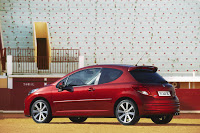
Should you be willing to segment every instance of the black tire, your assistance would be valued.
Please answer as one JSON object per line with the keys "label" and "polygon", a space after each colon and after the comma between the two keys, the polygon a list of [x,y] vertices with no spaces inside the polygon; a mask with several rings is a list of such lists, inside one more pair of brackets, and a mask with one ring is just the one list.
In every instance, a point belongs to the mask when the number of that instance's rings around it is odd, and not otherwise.
{"label": "black tire", "polygon": [[[140,118],[137,106],[130,100],[126,99],[127,100],[123,100],[117,104],[117,106],[115,110],[115,114],[119,122],[124,125],[133,125],[137,123],[140,119]],[[128,116],[128,120],[127,118]]]}
{"label": "black tire", "polygon": [[87,118],[88,117],[69,117],[70,120],[75,123],[80,123],[84,122]]}
{"label": "black tire", "polygon": [[33,120],[37,123],[48,123],[52,120],[52,116],[51,109],[49,105],[46,101],[42,100],[38,100],[34,102],[31,108],[31,115]]}
{"label": "black tire", "polygon": [[170,122],[172,120],[173,116],[174,115],[163,115],[159,116],[155,116],[151,117],[151,120],[156,124],[166,124]]}

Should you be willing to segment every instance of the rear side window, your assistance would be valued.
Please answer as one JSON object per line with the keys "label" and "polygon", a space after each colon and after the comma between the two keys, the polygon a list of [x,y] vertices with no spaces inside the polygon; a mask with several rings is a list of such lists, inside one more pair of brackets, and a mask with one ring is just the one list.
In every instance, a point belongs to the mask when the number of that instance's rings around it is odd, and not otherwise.
{"label": "rear side window", "polygon": [[123,72],[120,70],[109,68],[103,68],[102,71],[99,81],[98,85],[99,84],[108,83],[117,79],[121,76]]}
{"label": "rear side window", "polygon": [[138,82],[145,83],[167,83],[167,81],[161,76],[157,73],[149,70],[133,70],[135,71],[131,71],[130,73]]}

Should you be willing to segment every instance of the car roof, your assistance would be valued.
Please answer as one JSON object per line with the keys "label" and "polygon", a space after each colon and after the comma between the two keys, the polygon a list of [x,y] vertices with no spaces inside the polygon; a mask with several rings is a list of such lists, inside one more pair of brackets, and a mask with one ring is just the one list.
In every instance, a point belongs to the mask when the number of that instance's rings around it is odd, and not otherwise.
{"label": "car roof", "polygon": [[125,69],[129,71],[131,71],[137,69],[150,69],[156,71],[157,71],[157,67],[153,66],[137,66],[125,64],[101,64],[99,65],[94,65],[85,67],[82,69],[91,68],[95,68],[99,67],[106,68],[111,68],[115,69],[113,68],[118,69]]}
{"label": "car roof", "polygon": [[[65,78],[66,77],[71,74],[81,70],[92,68],[110,68],[117,69],[125,71],[130,71],[138,69],[149,69],[154,71],[155,72],[157,71],[157,67],[153,66],[138,66],[123,64],[101,64],[99,65],[93,65],[84,67],[76,70],[68,74],[62,78],[61,79]],[[54,84],[54,85],[58,83],[60,80],[60,79],[52,84]]]}

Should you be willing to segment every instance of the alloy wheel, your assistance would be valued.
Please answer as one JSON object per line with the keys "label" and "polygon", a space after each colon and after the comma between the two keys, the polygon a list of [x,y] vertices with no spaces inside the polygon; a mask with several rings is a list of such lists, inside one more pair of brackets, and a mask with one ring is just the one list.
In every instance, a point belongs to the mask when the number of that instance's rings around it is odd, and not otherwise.
{"label": "alloy wheel", "polygon": [[51,115],[50,108],[47,102],[43,100],[37,100],[37,102],[36,100],[32,106],[31,111],[31,112],[33,120],[38,123],[46,123],[50,122],[52,118]]}
{"label": "alloy wheel", "polygon": [[119,119],[125,123],[128,123],[133,120],[133,119],[135,115],[135,111],[133,106],[128,102],[125,102],[121,104],[118,110]]}
{"label": "alloy wheel", "polygon": [[133,102],[129,100],[125,100],[121,101],[118,105],[116,109],[116,114],[118,121],[124,125],[131,125],[137,123],[139,121],[139,117],[137,109]]}

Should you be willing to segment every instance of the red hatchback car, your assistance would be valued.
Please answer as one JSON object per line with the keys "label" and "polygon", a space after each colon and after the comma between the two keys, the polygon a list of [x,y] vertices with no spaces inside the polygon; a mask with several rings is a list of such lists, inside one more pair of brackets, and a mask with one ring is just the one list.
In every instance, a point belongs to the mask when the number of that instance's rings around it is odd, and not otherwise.
{"label": "red hatchback car", "polygon": [[47,123],[56,117],[68,117],[72,122],[79,123],[84,122],[89,117],[116,117],[121,124],[126,125],[132,125],[138,122],[141,117],[150,118],[155,124],[164,124],[169,123],[174,115],[178,115],[180,106],[179,101],[175,93],[174,87],[170,84],[157,73],[156,72],[158,67],[150,66],[115,65],[93,65],[95,66],[90,66],[79,69],[68,74],[59,80],[47,86],[30,91],[29,94],[25,100],[25,107],[24,112],[26,116],[32,116],[33,120],[38,123]]}

